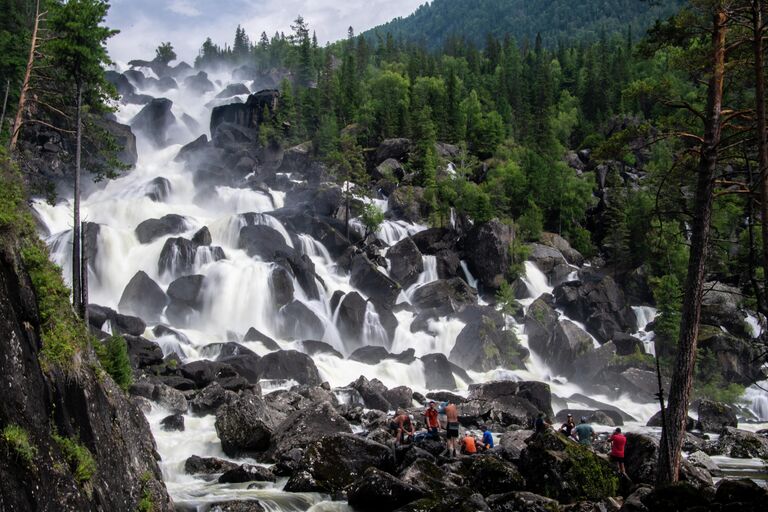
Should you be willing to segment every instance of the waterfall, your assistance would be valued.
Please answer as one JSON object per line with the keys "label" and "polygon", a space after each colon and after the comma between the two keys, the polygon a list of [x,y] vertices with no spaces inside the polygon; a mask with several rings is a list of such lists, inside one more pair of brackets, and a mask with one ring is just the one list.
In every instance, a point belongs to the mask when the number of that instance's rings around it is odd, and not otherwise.
{"label": "waterfall", "polygon": [[651,331],[647,333],[646,328],[651,322],[653,322],[657,314],[657,310],[655,308],[647,306],[633,306],[632,308],[636,317],[638,326],[638,330],[634,335],[643,342],[645,352],[654,356],[656,355],[654,338],[655,334]]}

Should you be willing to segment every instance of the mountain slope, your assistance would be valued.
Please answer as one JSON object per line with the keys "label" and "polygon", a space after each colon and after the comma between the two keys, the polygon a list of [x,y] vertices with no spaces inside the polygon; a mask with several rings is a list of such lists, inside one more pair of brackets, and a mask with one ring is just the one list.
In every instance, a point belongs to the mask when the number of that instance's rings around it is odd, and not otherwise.
{"label": "mountain slope", "polygon": [[660,0],[658,7],[639,0],[587,0],[576,2],[569,0],[435,0],[430,4],[424,4],[408,17],[395,19],[365,33],[368,37],[375,38],[391,33],[394,38],[423,44],[431,48],[439,48],[448,37],[457,35],[465,37],[476,44],[482,44],[488,34],[503,38],[507,33],[521,41],[526,39],[533,40],[540,32],[546,45],[553,46],[559,41],[597,38],[602,33],[625,32],[631,24],[634,34],[640,34],[657,19],[665,17],[674,12],[683,2],[679,0]]}

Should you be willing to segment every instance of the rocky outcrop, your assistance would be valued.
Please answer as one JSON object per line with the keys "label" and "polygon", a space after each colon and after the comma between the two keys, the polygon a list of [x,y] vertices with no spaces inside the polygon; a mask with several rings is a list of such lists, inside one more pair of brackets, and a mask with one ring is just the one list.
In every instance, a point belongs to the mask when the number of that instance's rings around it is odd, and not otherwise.
{"label": "rocky outcrop", "polygon": [[325,436],[331,435],[342,432],[352,433],[350,425],[336,410],[330,402],[323,401],[301,409],[292,413],[276,427],[267,457],[271,460],[279,460],[285,454],[296,448],[303,449],[313,442],[319,440]]}
{"label": "rocky outcrop", "polygon": [[279,99],[279,92],[275,90],[263,90],[249,96],[245,103],[241,104],[232,104],[215,107],[211,113],[210,130],[213,135],[219,126],[223,123],[227,122],[249,128],[257,128],[264,120],[263,115],[266,107],[270,113],[274,112],[277,107]]}
{"label": "rocky outcrop", "polygon": [[390,248],[387,253],[387,258],[390,262],[390,268],[389,273],[392,278],[400,284],[403,288],[407,288],[416,282],[424,269],[422,254],[414,243],[411,238],[406,238]]}
{"label": "rocky outcrop", "polygon": [[510,368],[517,368],[524,367],[525,349],[520,345],[513,331],[505,329],[503,323],[500,325],[491,317],[483,315],[480,319],[466,325],[459,334],[450,355],[450,360],[465,369],[483,372],[489,371],[499,367]]}
{"label": "rocky outcrop", "polygon": [[392,450],[387,446],[350,434],[339,433],[323,437],[308,446],[299,464],[299,469],[291,476],[284,489],[290,492],[319,492],[341,497],[343,491],[360,477],[371,467],[384,471],[392,471],[394,464]]}
{"label": "rocky outcrop", "polygon": [[352,483],[347,492],[349,505],[362,512],[382,512],[394,510],[403,505],[424,497],[426,493],[418,487],[408,484],[385,472],[370,466],[359,479]]}
{"label": "rocky outcrop", "polygon": [[464,306],[477,303],[477,292],[466,283],[463,279],[457,278],[451,279],[441,279],[424,285],[417,288],[414,292],[412,298],[412,302],[415,307],[420,310],[426,310],[433,309],[438,311],[442,314],[447,314],[457,312]]}
{"label": "rocky outcrop", "polygon": [[726,427],[738,427],[738,422],[735,412],[731,407],[726,404],[709,400],[700,400],[698,407],[698,420],[695,427],[704,432],[719,433]]}
{"label": "rocky outcrop", "polygon": [[556,304],[563,309],[570,318],[585,324],[586,328],[602,343],[610,341],[615,334],[625,332],[635,332],[637,328],[637,320],[622,291],[613,279],[607,275],[603,275],[596,271],[589,271],[581,270],[580,275],[580,280],[565,283],[555,288],[554,293]]}
{"label": "rocky outcrop", "polygon": [[125,314],[137,316],[147,321],[152,322],[159,321],[161,314],[170,301],[164,291],[143,271],[139,271],[133,277],[124,290],[118,305],[119,310]]}
{"label": "rocky outcrop", "polygon": [[300,384],[315,386],[319,385],[321,381],[318,371],[314,363],[310,357],[303,353],[291,350],[280,350],[266,355],[260,359],[256,367],[257,373],[264,379],[294,380]]}
{"label": "rocky outcrop", "polygon": [[470,270],[484,290],[492,292],[498,289],[506,279],[511,263],[510,245],[515,239],[514,228],[497,220],[475,226],[467,235],[463,243],[465,256]]}
{"label": "rocky outcrop", "polygon": [[133,129],[143,134],[157,147],[161,148],[168,145],[169,130],[176,124],[176,119],[171,110],[173,102],[165,98],[154,98],[129,122]]}
{"label": "rocky outcrop", "polygon": [[159,219],[149,219],[144,221],[137,226],[135,233],[140,243],[145,244],[150,243],[164,236],[178,234],[187,230],[189,226],[185,217],[175,214],[169,214]]}
{"label": "rocky outcrop", "polygon": [[376,301],[385,305],[390,306],[394,304],[396,298],[400,291],[400,285],[381,272],[373,262],[365,254],[358,254],[353,258],[351,268],[351,284]]}
{"label": "rocky outcrop", "polygon": [[247,456],[252,456],[264,451],[269,447],[274,425],[269,420],[265,405],[263,400],[254,396],[245,396],[231,404],[224,405],[217,411],[215,425],[217,435],[220,439],[223,451],[230,457]]}
{"label": "rocky outcrop", "polygon": [[[35,291],[17,250],[19,244],[4,232],[0,246],[0,352],[0,381],[4,397],[0,404],[0,424],[3,428],[0,438],[0,508],[11,511],[46,510],[136,510],[145,494],[151,498],[157,511],[171,512],[173,508],[156,461],[156,447],[144,415],[104,372],[95,373],[101,367],[92,352],[78,347],[79,365],[76,378],[51,360],[44,360],[40,350],[47,344],[39,337],[42,329]],[[78,465],[64,445],[76,445],[80,451],[93,459],[86,472],[76,471]],[[74,318],[59,317],[54,322],[77,322]],[[68,300],[65,296],[58,299],[46,291],[46,300]],[[53,273],[47,279],[61,279]],[[62,342],[79,342],[73,339]]]}

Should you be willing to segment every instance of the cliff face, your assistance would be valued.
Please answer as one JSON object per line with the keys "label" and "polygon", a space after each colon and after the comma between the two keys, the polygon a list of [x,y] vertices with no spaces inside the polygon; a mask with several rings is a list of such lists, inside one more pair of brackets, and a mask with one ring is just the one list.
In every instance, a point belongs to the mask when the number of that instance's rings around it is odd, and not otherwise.
{"label": "cliff face", "polygon": [[42,348],[40,321],[35,293],[29,276],[23,267],[17,240],[0,235],[0,379],[0,510],[4,512],[21,511],[173,511],[158,465],[154,441],[144,416],[101,369],[92,353],[84,352],[80,355],[74,372],[42,371],[39,356]]}

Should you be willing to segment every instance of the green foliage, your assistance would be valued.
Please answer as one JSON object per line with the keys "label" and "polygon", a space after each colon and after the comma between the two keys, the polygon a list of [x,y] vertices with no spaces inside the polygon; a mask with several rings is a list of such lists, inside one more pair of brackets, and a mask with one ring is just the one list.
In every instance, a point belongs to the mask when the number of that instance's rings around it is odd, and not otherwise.
{"label": "green foliage", "polygon": [[506,281],[503,281],[496,293],[496,302],[504,314],[513,315],[518,311],[520,306],[516,299],[513,285]]}
{"label": "green foliage", "polygon": [[384,213],[374,204],[368,203],[363,206],[361,217],[361,220],[366,229],[366,235],[376,232],[384,220]]}
{"label": "green foliage", "polygon": [[29,435],[26,430],[19,426],[14,424],[8,424],[2,431],[0,438],[6,445],[12,451],[23,461],[28,465],[32,464],[38,452],[37,448],[30,442]]}
{"label": "green foliage", "polygon": [[565,450],[569,459],[569,466],[563,478],[577,485],[575,490],[576,497],[591,500],[598,500],[617,495],[619,482],[618,478],[611,467],[600,459],[589,449],[576,443],[566,443]]}
{"label": "green foliage", "polygon": [[653,279],[651,283],[655,301],[658,312],[655,323],[655,328],[657,355],[660,357],[671,354],[675,349],[679,337],[680,321],[680,314],[682,305],[681,298],[682,294],[680,282],[674,274]]}
{"label": "green foliage", "polygon": [[715,354],[711,351],[704,349],[699,349],[697,353],[696,368],[694,379],[693,393],[694,398],[707,399],[731,404],[738,403],[743,395],[745,390],[744,386],[734,383],[727,383],[721,372],[720,367]]}
{"label": "green foliage", "polygon": [[69,465],[75,479],[80,485],[84,485],[90,482],[97,470],[97,466],[92,454],[88,448],[73,439],[54,433],[52,437],[61,451],[64,457]]}
{"label": "green foliage", "polygon": [[403,39],[409,42],[424,42],[434,49],[450,45],[452,41],[461,37],[469,44],[481,46],[490,34],[498,38],[513,37],[520,41],[533,41],[540,33],[551,47],[564,41],[593,40],[610,33],[624,33],[629,24],[636,33],[641,33],[657,19],[668,16],[682,3],[678,0],[655,3],[626,0],[580,1],[578,9],[573,9],[573,3],[568,0],[487,0],[481,3],[458,0],[435,0],[430,3],[425,3],[409,16],[395,19],[364,34],[372,40],[385,34],[390,34],[395,39]]}
{"label": "green foliage", "polygon": [[65,285],[61,275],[61,269],[50,261],[47,249],[41,241],[32,239],[26,242],[22,248],[22,258],[35,290],[41,322],[43,346],[40,357],[43,368],[47,370],[58,368],[68,372],[78,371],[79,366],[79,356],[86,344],[87,332],[83,324],[75,317],[69,301],[70,291]]}
{"label": "green foliage", "polygon": [[125,339],[121,336],[117,335],[113,335],[102,344],[97,342],[94,347],[102,367],[113,379],[118,386],[126,392],[132,384],[132,371],[128,354],[127,345]]}
{"label": "green foliage", "polygon": [[4,184],[0,188],[0,234],[4,231],[16,231],[25,224],[28,220],[24,213],[23,208],[25,200],[25,193],[20,174],[16,168],[5,155],[5,150],[3,147],[0,151],[0,181]]}
{"label": "green foliage", "polygon": [[163,42],[156,48],[155,53],[156,53],[155,60],[162,63],[166,65],[175,60],[176,60],[177,56],[170,42]]}

